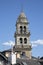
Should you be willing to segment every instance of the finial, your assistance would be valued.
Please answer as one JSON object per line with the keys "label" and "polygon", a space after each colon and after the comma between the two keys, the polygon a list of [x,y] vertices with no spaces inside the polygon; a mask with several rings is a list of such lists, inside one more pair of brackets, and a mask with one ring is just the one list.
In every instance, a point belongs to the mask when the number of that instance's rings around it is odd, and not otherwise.
{"label": "finial", "polygon": [[23,9],[23,2],[21,5],[21,12],[25,11]]}

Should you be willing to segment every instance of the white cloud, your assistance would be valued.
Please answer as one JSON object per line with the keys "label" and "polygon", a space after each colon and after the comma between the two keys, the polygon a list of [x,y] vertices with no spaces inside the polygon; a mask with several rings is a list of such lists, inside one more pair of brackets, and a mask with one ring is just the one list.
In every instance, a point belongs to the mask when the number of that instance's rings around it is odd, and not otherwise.
{"label": "white cloud", "polygon": [[38,40],[34,41],[31,41],[32,44],[38,44],[43,45],[43,40]]}
{"label": "white cloud", "polygon": [[33,47],[37,47],[39,45],[43,45],[43,40],[39,39],[40,40],[32,41],[31,40],[32,46]]}
{"label": "white cloud", "polygon": [[32,47],[37,47],[37,45],[36,44],[32,44]]}
{"label": "white cloud", "polygon": [[14,46],[15,44],[15,42],[11,41],[3,43],[3,45],[8,46]]}

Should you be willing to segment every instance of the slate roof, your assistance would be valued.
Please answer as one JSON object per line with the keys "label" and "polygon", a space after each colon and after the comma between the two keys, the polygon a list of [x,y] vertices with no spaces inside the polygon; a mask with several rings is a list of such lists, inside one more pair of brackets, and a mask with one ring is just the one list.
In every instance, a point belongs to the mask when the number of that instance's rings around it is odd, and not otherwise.
{"label": "slate roof", "polygon": [[19,64],[22,65],[23,62],[23,65],[42,65],[37,61],[39,60],[29,59],[17,59],[17,63],[21,63]]}

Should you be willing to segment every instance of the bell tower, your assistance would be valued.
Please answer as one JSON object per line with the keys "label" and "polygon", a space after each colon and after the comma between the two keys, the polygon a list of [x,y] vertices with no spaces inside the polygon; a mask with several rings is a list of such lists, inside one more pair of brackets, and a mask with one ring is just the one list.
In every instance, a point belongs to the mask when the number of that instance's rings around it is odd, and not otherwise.
{"label": "bell tower", "polygon": [[31,50],[30,37],[30,31],[28,29],[28,25],[29,23],[26,16],[25,16],[24,12],[21,12],[21,13],[18,18],[16,23],[16,27],[15,38],[15,50],[16,50],[18,55],[21,57],[21,55],[28,57],[31,59]]}

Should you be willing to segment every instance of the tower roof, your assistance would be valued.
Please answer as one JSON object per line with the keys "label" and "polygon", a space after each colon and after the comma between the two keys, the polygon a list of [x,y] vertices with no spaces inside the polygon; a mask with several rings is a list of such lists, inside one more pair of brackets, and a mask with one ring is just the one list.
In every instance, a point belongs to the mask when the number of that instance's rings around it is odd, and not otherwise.
{"label": "tower roof", "polygon": [[23,17],[26,18],[26,14],[25,16],[24,12],[21,12],[19,16],[19,17]]}
{"label": "tower roof", "polygon": [[24,12],[22,11],[19,16],[17,20],[17,24],[18,22],[21,23],[28,23],[27,17],[26,16]]}

